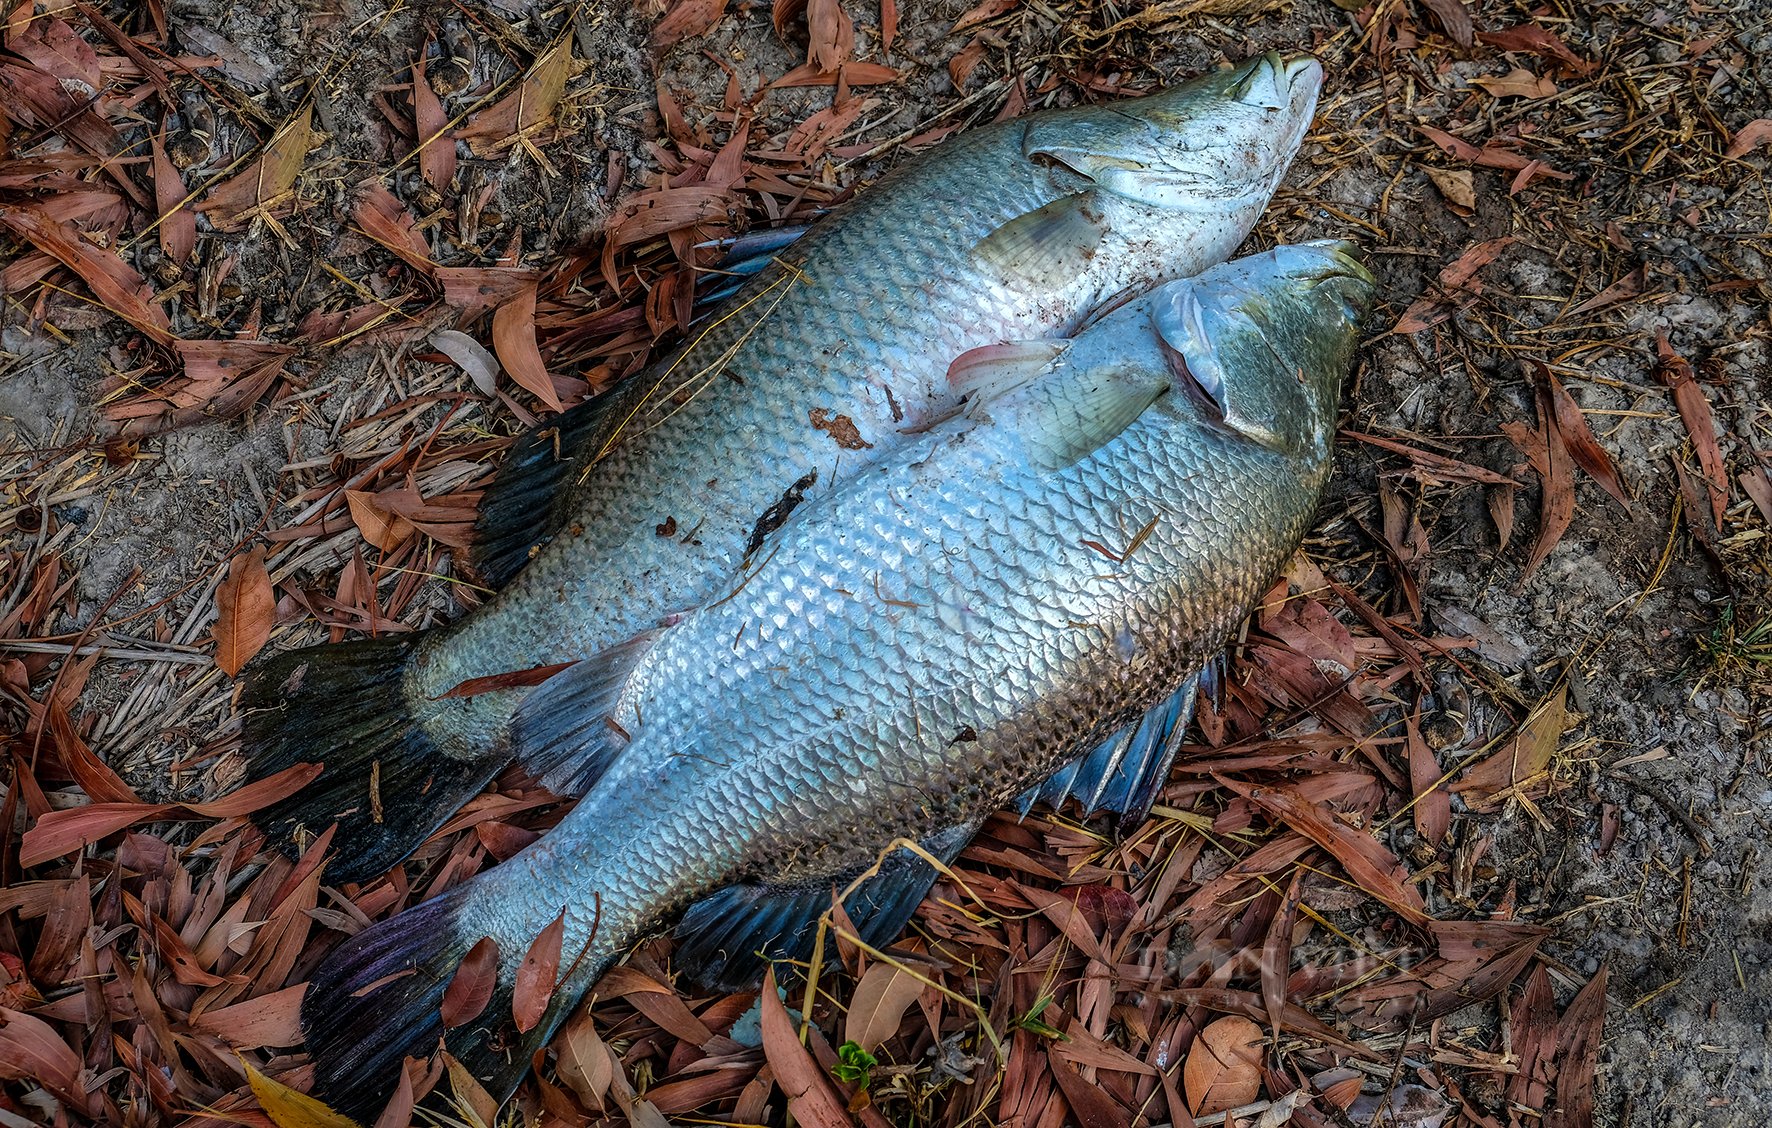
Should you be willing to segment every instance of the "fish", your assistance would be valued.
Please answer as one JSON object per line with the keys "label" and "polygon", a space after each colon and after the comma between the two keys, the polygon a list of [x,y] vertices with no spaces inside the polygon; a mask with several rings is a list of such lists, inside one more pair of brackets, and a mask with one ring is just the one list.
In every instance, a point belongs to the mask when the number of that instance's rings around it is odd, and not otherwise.
{"label": "fish", "polygon": [[[836,889],[862,940],[879,947],[897,936],[937,876],[924,855],[951,861],[983,821],[1166,697],[1223,646],[1303,539],[1330,473],[1339,398],[1376,285],[1347,242],[1280,247],[1161,286],[1105,315],[1072,338],[1025,352],[994,353],[961,367],[965,407],[795,514],[720,595],[675,621],[553,675],[518,709],[517,727],[588,717],[601,742],[600,776],[562,822],[511,859],[350,938],[317,967],[300,1011],[319,1090],[345,1111],[373,1114],[408,1054],[427,1054],[439,1040],[496,1096],[509,1095],[550,1033],[630,946],[676,921],[673,966],[695,982],[728,991],[754,986],[771,960],[805,960]],[[445,1031],[438,1006],[464,956],[490,942],[497,955],[496,988],[479,1015]],[[531,997],[517,1026],[515,973],[538,933],[558,925],[561,975],[539,1016]]]}
{"label": "fish", "polygon": [[248,783],[304,763],[323,765],[317,780],[254,817],[271,842],[293,854],[335,823],[330,879],[367,881],[400,861],[513,760],[562,797],[582,792],[593,758],[586,742],[523,743],[512,728],[516,708],[548,669],[598,653],[703,604],[795,511],[893,454],[955,408],[949,362],[977,346],[1068,335],[1105,304],[1227,259],[1249,232],[1300,146],[1324,76],[1317,61],[1269,54],[1142,98],[1035,114],[969,131],[904,164],[769,259],[660,363],[521,437],[483,497],[473,567],[499,593],[460,621],[434,631],[295,650],[266,659],[246,675],[240,700]]}

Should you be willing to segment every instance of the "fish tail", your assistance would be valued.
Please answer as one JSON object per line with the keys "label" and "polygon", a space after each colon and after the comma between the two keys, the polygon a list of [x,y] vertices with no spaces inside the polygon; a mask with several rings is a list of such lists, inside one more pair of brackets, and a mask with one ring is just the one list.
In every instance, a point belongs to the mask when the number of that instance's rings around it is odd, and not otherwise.
{"label": "fish tail", "polygon": [[332,1108],[365,1124],[372,1123],[397,1085],[406,1057],[424,1058],[445,1047],[501,1104],[528,1071],[533,1057],[612,960],[616,951],[592,937],[575,948],[568,937],[560,958],[557,984],[524,989],[534,1012],[519,1026],[517,972],[537,939],[552,922],[509,911],[514,900],[497,869],[368,927],[330,953],[316,970],[303,997],[300,1015],[305,1045],[314,1063],[316,1089]]}
{"label": "fish tail", "polygon": [[303,790],[254,814],[253,820],[272,842],[293,855],[313,837],[338,824],[328,876],[334,882],[369,880],[399,863],[487,783],[507,761],[501,748],[487,747],[479,758],[467,759],[445,750],[421,722],[407,688],[409,666],[421,646],[422,633],[305,648],[273,656],[248,670],[242,695],[243,748],[248,759],[248,783],[301,763],[321,763],[323,772]]}

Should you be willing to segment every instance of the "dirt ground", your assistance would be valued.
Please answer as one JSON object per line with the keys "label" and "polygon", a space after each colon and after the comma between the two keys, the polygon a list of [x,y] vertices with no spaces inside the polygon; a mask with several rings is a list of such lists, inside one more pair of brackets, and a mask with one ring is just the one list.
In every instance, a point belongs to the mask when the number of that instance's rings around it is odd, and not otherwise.
{"label": "dirt ground", "polygon": [[[1566,690],[1568,716],[1545,791],[1476,812],[1454,798],[1453,841],[1438,852],[1398,817],[1386,841],[1417,865],[1431,910],[1515,916],[1554,928],[1541,950],[1561,1002],[1605,965],[1610,971],[1596,1119],[1606,1125],[1764,1125],[1772,1116],[1772,883],[1760,861],[1772,816],[1772,651],[1765,625],[1772,614],[1772,486],[1756,498],[1748,479],[1772,468],[1772,206],[1765,149],[1723,155],[1772,105],[1772,21],[1757,3],[1475,4],[1477,33],[1530,24],[1551,30],[1567,55],[1506,40],[1458,46],[1444,8],[1381,2],[1377,24],[1321,0],[1241,14],[1190,14],[1201,5],[1018,2],[955,34],[966,0],[903,0],[886,50],[876,3],[853,4],[858,56],[899,69],[897,82],[854,91],[871,102],[797,181],[813,202],[878,177],[926,130],[1158,83],[1267,49],[1316,51],[1329,75],[1316,127],[1250,246],[1328,236],[1356,240],[1383,286],[1347,404],[1335,483],[1307,549],[1319,568],[1393,614],[1415,609],[1422,633],[1476,642],[1437,670],[1422,725],[1446,768],[1478,749],[1521,710]],[[362,540],[338,514],[314,516],[307,490],[372,468],[381,452],[448,428],[494,441],[521,427],[523,401],[474,396],[462,370],[431,356],[423,334],[300,347],[271,403],[131,440],[110,439],[133,364],[114,320],[34,289],[8,295],[0,351],[0,538],[62,551],[74,594],[38,632],[45,646],[4,643],[42,685],[69,638],[101,619],[115,656],[93,665],[79,704],[91,744],[147,798],[198,796],[227,783],[230,763],[205,760],[233,734],[229,680],[210,663],[208,636],[225,563],[265,532],[319,521],[308,540],[271,540],[273,580],[334,593]],[[453,7],[310,0],[263,16],[240,6],[169,0],[165,15],[182,54],[213,56],[268,120],[284,121],[313,82],[319,134],[294,214],[216,239],[182,270],[149,237],[138,250],[141,273],[192,292],[179,323],[290,341],[305,315],[400,299],[387,259],[350,222],[348,187],[421,141],[378,104],[433,33],[445,42],[432,73],[460,61],[470,90],[507,81],[567,25],[583,64],[540,150],[466,156],[445,199],[409,163],[388,181],[418,214],[448,214],[444,264],[483,265],[513,251],[525,265],[556,265],[658,174],[660,133],[716,150],[731,134],[728,86],[756,104],[754,134],[780,135],[832,100],[830,86],[760,89],[805,60],[803,41],[776,33],[768,4],[731,4],[711,29],[655,57],[647,38],[652,16],[494,1]],[[1503,425],[1539,426],[1542,380],[1532,363],[1550,365],[1611,458],[1629,505],[1581,472],[1567,529],[1528,575],[1545,520],[1544,480]],[[437,544],[399,560],[414,577],[381,611],[417,627],[455,616],[475,600]],[[1714,522],[1703,464],[1657,349],[1685,358],[1711,411],[1728,493]],[[566,393],[606,385],[633,361],[543,338]],[[239,122],[266,124],[230,102],[187,183],[248,153]],[[425,497],[472,492],[485,468],[467,457],[418,469]],[[325,637],[321,624],[285,592],[276,646]],[[1491,484],[1365,439],[1367,435],[1510,477],[1519,486]],[[395,432],[377,413],[434,392]],[[1492,255],[1461,279],[1455,267],[1486,242]],[[956,90],[951,62],[964,51],[976,67]],[[543,289],[543,315],[573,298]]]}

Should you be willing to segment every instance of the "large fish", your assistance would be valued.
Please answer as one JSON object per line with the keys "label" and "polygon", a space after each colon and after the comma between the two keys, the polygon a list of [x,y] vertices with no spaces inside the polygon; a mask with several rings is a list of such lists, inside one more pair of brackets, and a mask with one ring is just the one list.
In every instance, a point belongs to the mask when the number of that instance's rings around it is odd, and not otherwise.
{"label": "large fish", "polygon": [[1268,55],[1137,100],[1032,115],[968,132],[901,167],[786,249],[711,316],[680,352],[522,438],[483,501],[477,569],[503,593],[460,622],[438,632],[291,652],[261,666],[246,685],[244,736],[253,779],[304,761],[325,765],[316,783],[257,817],[261,826],[286,845],[339,822],[329,877],[339,881],[372,877],[403,857],[514,757],[563,795],[580,791],[589,750],[582,742],[519,746],[509,728],[522,689],[443,696],[469,682],[581,659],[698,606],[756,552],[792,511],[902,447],[953,407],[948,362],[977,345],[1068,334],[1104,302],[1225,260],[1246,235],[1287,168],[1311,119],[1323,72],[1315,61]]}
{"label": "large fish", "polygon": [[[1374,286],[1345,243],[1284,247],[1166,285],[1114,311],[1067,343],[985,357],[963,366],[966,408],[793,515],[721,596],[661,631],[647,633],[556,675],[523,704],[515,723],[553,730],[569,718],[598,735],[602,775],[564,821],[511,860],[350,939],[321,964],[303,1001],[302,1023],[322,1091],[354,1112],[373,1113],[407,1054],[426,1054],[440,1038],[496,1094],[509,1093],[550,1031],[630,944],[682,914],[674,962],[695,981],[734,988],[757,981],[765,957],[805,958],[815,922],[832,898],[902,836],[949,860],[989,813],[1015,800],[1161,699],[1217,651],[1303,537],[1328,476],[1339,393]],[[869,943],[890,941],[932,884],[934,869],[902,850],[850,896],[845,908]],[[513,975],[537,934],[564,919],[563,974],[543,1017],[524,1033],[513,1022]],[[444,1032],[438,1004],[464,954],[486,937],[498,948],[498,988],[473,1021]]]}

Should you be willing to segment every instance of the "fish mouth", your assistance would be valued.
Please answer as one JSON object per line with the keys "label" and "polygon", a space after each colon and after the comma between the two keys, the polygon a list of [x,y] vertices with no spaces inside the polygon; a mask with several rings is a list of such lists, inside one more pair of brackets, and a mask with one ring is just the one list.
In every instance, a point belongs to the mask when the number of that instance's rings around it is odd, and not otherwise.
{"label": "fish mouth", "polygon": [[1274,50],[1253,61],[1233,92],[1235,97],[1244,104],[1259,108],[1273,110],[1288,108],[1304,97],[1313,97],[1323,84],[1324,72],[1321,63],[1312,56],[1304,55],[1287,58]]}

